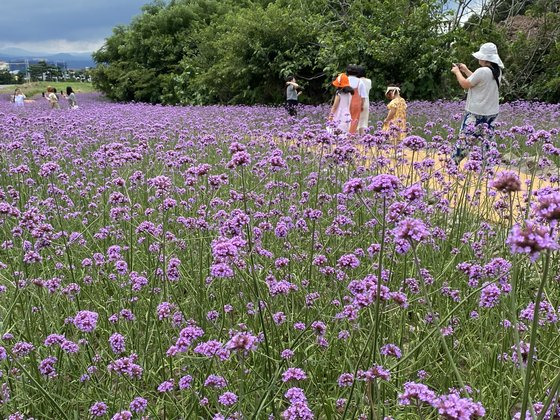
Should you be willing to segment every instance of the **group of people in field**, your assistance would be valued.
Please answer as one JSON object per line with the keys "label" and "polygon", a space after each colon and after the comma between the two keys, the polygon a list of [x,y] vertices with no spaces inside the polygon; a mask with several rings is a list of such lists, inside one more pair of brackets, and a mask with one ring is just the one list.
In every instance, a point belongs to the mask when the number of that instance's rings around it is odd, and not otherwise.
{"label": "group of people in field", "polygon": [[[57,91],[54,87],[48,85],[47,91],[42,93],[42,95],[48,102],[50,109],[60,109],[59,99]],[[77,109],[78,106],[75,93],[69,85],[66,89],[66,95],[63,91],[61,94],[67,100],[69,109]],[[27,98],[20,88],[16,88],[14,93],[12,96],[12,101],[17,109],[18,108],[24,107]]]}
{"label": "group of people in field", "polygon": [[[460,86],[467,91],[465,111],[460,130],[461,134],[452,157],[457,164],[468,154],[472,137],[480,138],[481,134],[472,128],[483,125],[491,134],[493,130],[493,124],[499,113],[499,92],[504,66],[498,54],[496,45],[492,43],[485,43],[472,56],[478,60],[479,66],[473,73],[464,63],[453,63],[451,70],[455,75]],[[332,83],[336,90],[334,100],[328,117],[327,130],[333,132],[363,135],[368,127],[369,115],[369,94],[372,84],[371,80],[367,78],[364,67],[350,64],[344,73],[340,73]],[[407,134],[406,116],[407,104],[401,96],[399,87],[393,85],[386,87],[385,96],[389,100],[387,117],[383,121],[382,130],[388,133],[394,144],[400,142]],[[301,90],[293,76],[287,79],[287,99],[286,106],[290,116],[296,116],[298,100]],[[473,134],[469,137],[466,133]]]}
{"label": "group of people in field", "polygon": [[[330,111],[328,126],[330,130],[345,133],[362,135],[368,127],[369,119],[369,94],[372,84],[371,80],[365,77],[365,70],[362,66],[349,65],[344,73],[340,73],[332,83],[336,90],[335,98]],[[396,86],[388,86],[386,90],[385,95],[389,101],[388,108],[388,114],[383,123],[383,131],[389,131],[392,127],[396,127],[396,132],[399,139],[404,135],[406,127],[406,102],[400,95],[400,88]]]}

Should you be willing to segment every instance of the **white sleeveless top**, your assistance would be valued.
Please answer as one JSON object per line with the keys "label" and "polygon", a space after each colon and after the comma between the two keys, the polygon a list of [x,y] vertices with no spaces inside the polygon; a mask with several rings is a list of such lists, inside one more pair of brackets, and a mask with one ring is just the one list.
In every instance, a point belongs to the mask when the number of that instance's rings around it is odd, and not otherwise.
{"label": "white sleeveless top", "polygon": [[338,94],[339,98],[339,103],[337,109],[333,115],[333,119],[338,129],[344,132],[348,132],[350,127],[351,118],[350,113],[350,105],[353,94],[340,92]]}

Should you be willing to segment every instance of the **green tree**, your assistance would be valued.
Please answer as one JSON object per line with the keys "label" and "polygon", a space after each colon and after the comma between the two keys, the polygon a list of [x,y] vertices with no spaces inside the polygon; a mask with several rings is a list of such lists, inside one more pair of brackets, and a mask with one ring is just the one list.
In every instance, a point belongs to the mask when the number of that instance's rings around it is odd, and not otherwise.
{"label": "green tree", "polygon": [[210,21],[228,7],[227,1],[210,0],[172,1],[168,5],[160,1],[144,6],[142,15],[134,19],[130,26],[117,26],[103,47],[92,56],[99,65],[93,72],[95,86],[114,100],[135,100],[139,101],[173,103],[178,102],[173,84],[173,76],[180,72],[178,64],[189,51],[197,48],[192,39],[192,35],[198,26],[204,26],[204,21]]}
{"label": "green tree", "polygon": [[[558,100],[558,36],[560,24],[558,5],[546,0],[512,0],[509,9],[502,0],[491,0],[476,14],[463,24],[467,1],[423,0],[174,0],[167,3],[157,0],[143,8],[143,13],[126,26],[117,26],[102,48],[93,55],[99,66],[92,72],[95,86],[114,100],[196,104],[219,103],[278,103],[284,100],[284,77],[293,73],[304,87],[303,101],[311,103],[323,102],[332,95],[331,79],[351,63],[364,65],[373,83],[371,98],[381,98],[388,83],[401,85],[403,96],[409,99],[430,99],[461,96],[462,92],[450,73],[451,62],[461,61],[476,67],[471,55],[484,42],[495,42],[506,64],[506,80],[501,93],[508,99],[524,97],[537,99]],[[528,33],[515,29],[519,14],[538,23],[538,30]]]}
{"label": "green tree", "polygon": [[184,92],[189,92],[184,101],[234,103],[279,102],[283,100],[285,87],[284,78],[293,73],[306,86],[304,98],[317,100],[324,95],[322,87],[324,75],[318,60],[319,52],[317,22],[320,17],[307,14],[300,8],[285,8],[280,4],[270,3],[264,7],[256,5],[240,14],[235,10],[230,11],[220,21],[216,21],[199,31],[196,38],[199,47],[197,51],[187,56],[181,63],[183,70],[178,79]]}
{"label": "green tree", "polygon": [[13,84],[17,82],[17,81],[11,73],[7,70],[0,70],[0,84]]}

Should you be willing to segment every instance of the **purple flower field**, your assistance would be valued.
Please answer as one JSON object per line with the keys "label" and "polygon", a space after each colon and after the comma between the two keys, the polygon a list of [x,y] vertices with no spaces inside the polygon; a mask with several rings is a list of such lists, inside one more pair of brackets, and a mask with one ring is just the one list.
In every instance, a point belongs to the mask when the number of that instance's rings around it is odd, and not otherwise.
{"label": "purple flower field", "polygon": [[371,106],[371,131],[363,137],[345,138],[324,130],[328,107],[301,107],[298,119],[290,120],[282,107],[169,107],[140,104],[111,104],[94,94],[80,96],[80,109],[48,110],[44,100],[16,109],[8,101],[0,100],[0,409],[4,418],[219,419],[560,419],[560,226],[560,105],[521,102],[503,105],[493,140],[484,145],[473,143],[469,159],[458,169],[451,158],[464,105],[457,102],[409,102],[409,134],[396,149],[378,127],[387,110],[382,102]]}

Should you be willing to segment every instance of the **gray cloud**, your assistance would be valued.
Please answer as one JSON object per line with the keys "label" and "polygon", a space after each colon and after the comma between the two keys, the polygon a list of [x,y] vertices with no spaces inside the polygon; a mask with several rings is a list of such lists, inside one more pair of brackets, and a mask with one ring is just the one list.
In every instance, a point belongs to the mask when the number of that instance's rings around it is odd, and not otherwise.
{"label": "gray cloud", "polygon": [[98,44],[105,38],[111,35],[113,27],[120,24],[128,24],[134,16],[140,14],[142,5],[151,2],[147,0],[5,0],[1,0],[2,10],[0,17],[0,46],[24,45],[30,46],[36,43],[39,47],[49,42],[70,45],[89,45]]}

